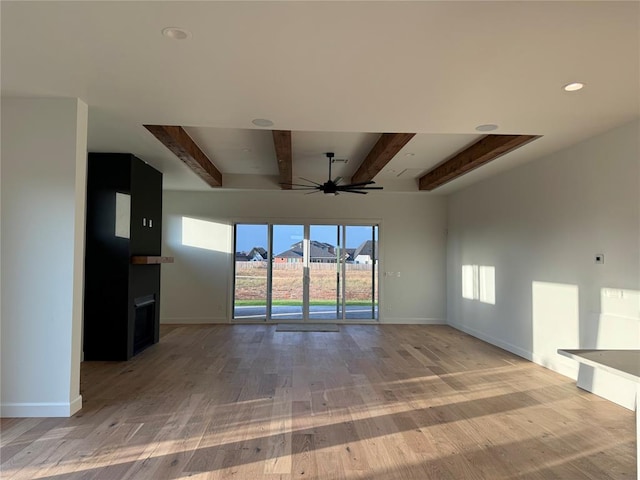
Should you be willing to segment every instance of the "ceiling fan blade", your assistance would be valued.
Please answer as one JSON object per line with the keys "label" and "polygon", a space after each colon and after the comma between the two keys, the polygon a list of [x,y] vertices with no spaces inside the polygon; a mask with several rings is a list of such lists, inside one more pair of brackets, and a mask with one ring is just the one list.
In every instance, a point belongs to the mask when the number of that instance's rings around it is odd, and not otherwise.
{"label": "ceiling fan blade", "polygon": [[321,186],[321,184],[308,179],[303,177],[298,177],[303,180],[311,183],[317,186]]}
{"label": "ceiling fan blade", "polygon": [[355,183],[344,185],[346,187],[357,187],[375,184],[375,182],[373,181],[366,181],[368,182],[363,182]]}
{"label": "ceiling fan blade", "polygon": [[317,188],[317,186],[311,185],[300,184],[292,183],[281,183],[278,185],[287,186],[294,186],[312,188]]}
{"label": "ceiling fan blade", "polygon": [[337,185],[342,179],[342,178],[343,177],[340,176],[336,177],[333,181],[333,183]]}
{"label": "ceiling fan blade", "polygon": [[349,193],[365,194],[369,193],[364,191],[358,190],[354,190],[348,189],[350,190],[343,190],[344,192]]}
{"label": "ceiling fan blade", "polygon": [[360,186],[346,185],[344,186],[337,186],[336,189],[340,191],[363,190],[381,190],[384,188],[382,187],[374,187]]}

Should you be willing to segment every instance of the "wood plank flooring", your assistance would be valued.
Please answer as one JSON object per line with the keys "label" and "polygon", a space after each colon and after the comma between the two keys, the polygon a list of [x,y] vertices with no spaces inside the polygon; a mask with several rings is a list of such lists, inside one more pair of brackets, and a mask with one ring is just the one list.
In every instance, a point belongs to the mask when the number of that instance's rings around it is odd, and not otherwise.
{"label": "wood plank flooring", "polygon": [[1,477],[8,480],[43,479],[123,480],[128,479],[365,479],[369,480],[580,479],[635,479],[635,413],[576,388],[573,381],[446,326],[358,325],[341,326],[340,332],[276,332],[273,325],[217,325],[213,326],[163,326],[161,342],[128,362],[85,362],[82,366],[83,409],[72,418],[3,419],[1,423]]}

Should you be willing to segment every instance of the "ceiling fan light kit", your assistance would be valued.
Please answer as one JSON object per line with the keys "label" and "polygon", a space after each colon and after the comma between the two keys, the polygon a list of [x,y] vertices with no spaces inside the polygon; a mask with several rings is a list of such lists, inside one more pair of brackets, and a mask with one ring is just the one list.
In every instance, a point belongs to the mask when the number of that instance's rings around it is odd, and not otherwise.
{"label": "ceiling fan light kit", "polygon": [[[314,193],[321,192],[325,194],[339,195],[341,192],[363,194],[367,194],[369,190],[382,190],[383,187],[369,186],[376,183],[373,181],[369,181],[340,185],[341,177],[337,177],[332,180],[331,175],[331,166],[333,162],[337,162],[334,152],[326,152],[325,155],[329,162],[329,172],[328,179],[325,183],[321,184],[305,178],[300,178],[310,183],[308,184],[280,183],[284,186],[294,187],[298,187],[291,190],[309,190],[309,194]],[[340,160],[345,163],[347,160]]]}

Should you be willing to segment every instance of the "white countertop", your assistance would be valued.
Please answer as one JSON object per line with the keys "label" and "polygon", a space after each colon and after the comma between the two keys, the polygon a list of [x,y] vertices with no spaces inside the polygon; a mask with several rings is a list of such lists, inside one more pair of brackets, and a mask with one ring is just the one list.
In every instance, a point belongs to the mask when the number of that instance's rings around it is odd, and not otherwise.
{"label": "white countertop", "polygon": [[630,380],[640,383],[640,350],[614,350],[592,349],[578,349],[574,350],[566,349],[559,349],[558,353],[562,355],[588,365],[612,372]]}

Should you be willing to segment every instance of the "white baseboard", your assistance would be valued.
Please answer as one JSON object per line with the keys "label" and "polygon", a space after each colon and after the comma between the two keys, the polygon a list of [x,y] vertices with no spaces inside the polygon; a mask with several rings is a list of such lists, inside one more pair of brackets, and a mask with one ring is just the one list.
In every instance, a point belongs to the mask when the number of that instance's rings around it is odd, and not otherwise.
{"label": "white baseboard", "polygon": [[0,407],[0,416],[4,418],[29,418],[52,417],[70,417],[82,408],[82,396],[80,395],[75,399],[68,403],[64,402],[54,403],[3,403]]}
{"label": "white baseboard", "polygon": [[532,353],[515,345],[508,343],[485,334],[468,326],[451,322],[448,322],[448,325],[491,344],[515,354],[535,363],[540,363],[535,361],[534,356]]}
{"label": "white baseboard", "polygon": [[226,318],[200,317],[167,317],[160,319],[160,324],[182,324],[186,325],[193,324],[227,324],[231,322]]}
{"label": "white baseboard", "polygon": [[380,319],[380,324],[410,324],[433,325],[445,325],[446,323],[445,319],[435,318],[414,318],[390,317],[385,317]]}

